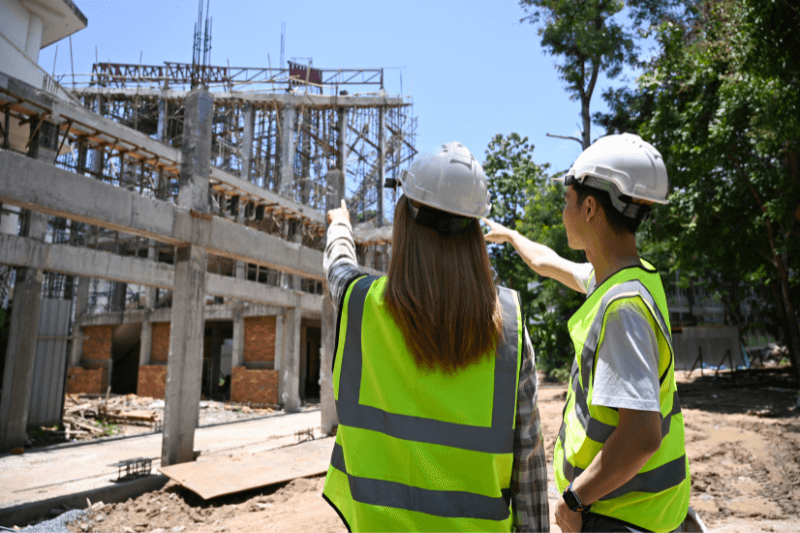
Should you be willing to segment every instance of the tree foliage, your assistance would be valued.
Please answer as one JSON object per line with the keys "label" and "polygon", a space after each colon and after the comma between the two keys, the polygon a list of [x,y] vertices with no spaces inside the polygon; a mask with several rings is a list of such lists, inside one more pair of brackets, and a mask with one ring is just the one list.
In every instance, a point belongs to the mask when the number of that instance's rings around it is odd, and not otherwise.
{"label": "tree foliage", "polygon": [[796,369],[800,350],[796,303],[800,294],[800,278],[790,266],[800,262],[800,175],[798,168],[800,133],[800,70],[796,50],[800,49],[800,13],[787,1],[707,0],[696,11],[691,23],[665,22],[659,28],[660,53],[647,64],[636,88],[606,93],[611,113],[595,116],[598,122],[615,131],[636,131],[662,151],[673,188],[669,205],[660,212],[658,232],[647,235],[652,245],[671,250],[675,267],[704,281],[726,304],[730,324],[749,326],[740,304],[750,296],[773,303],[766,314],[783,327]]}
{"label": "tree foliage", "polygon": [[[492,196],[492,211],[489,218],[510,228],[516,229],[528,238],[549,246],[563,256],[582,262],[582,254],[569,249],[562,220],[563,188],[548,180],[548,164],[537,165],[533,159],[533,148],[525,137],[513,133],[507,136],[497,135],[492,139],[486,152],[484,167]],[[537,367],[546,370],[561,369],[569,364],[574,354],[566,325],[567,320],[583,301],[582,296],[549,279],[540,277],[524,263],[509,245],[489,245],[489,253],[499,283],[520,292],[528,328],[537,356]]]}

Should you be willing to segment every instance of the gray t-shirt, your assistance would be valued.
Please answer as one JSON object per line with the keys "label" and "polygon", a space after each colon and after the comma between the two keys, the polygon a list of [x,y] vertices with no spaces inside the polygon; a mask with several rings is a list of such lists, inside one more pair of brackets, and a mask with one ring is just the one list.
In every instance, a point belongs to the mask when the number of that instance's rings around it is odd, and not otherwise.
{"label": "gray t-shirt", "polygon": [[[623,305],[615,308],[614,312],[607,317],[605,334],[598,348],[596,369],[594,377],[593,404],[611,407],[660,412],[658,358],[659,351],[656,335],[647,317],[642,315],[639,307]],[[587,289],[587,297],[594,291],[596,284],[591,263],[578,264],[572,274],[579,284]]]}

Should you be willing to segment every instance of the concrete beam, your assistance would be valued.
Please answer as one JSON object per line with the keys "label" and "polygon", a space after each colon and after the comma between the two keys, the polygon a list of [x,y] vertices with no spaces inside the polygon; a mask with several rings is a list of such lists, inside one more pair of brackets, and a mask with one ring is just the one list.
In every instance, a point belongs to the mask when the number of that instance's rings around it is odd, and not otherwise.
{"label": "concrete beam", "polygon": [[[237,103],[245,102],[257,107],[270,107],[286,105],[304,106],[308,109],[321,108],[370,108],[385,107],[389,108],[410,106],[411,102],[400,96],[381,95],[369,96],[362,96],[322,95],[306,93],[292,93],[262,94],[232,91],[234,92],[212,92],[215,102],[224,103],[228,102]],[[178,90],[164,90],[156,88],[143,88],[131,89],[95,87],[75,88],[75,94],[79,96],[131,97],[139,96],[140,99],[156,99],[160,98],[179,99],[184,99],[189,92]]]}
{"label": "concrete beam", "polygon": [[[18,206],[47,214],[178,245],[190,243],[205,249],[211,253],[322,281],[322,252],[251,229],[226,219],[189,210],[169,203],[151,198],[34,160],[12,152],[0,152],[0,202]],[[27,176],[24,181],[18,176]]]}
{"label": "concrete beam", "polygon": [[[0,72],[0,88],[24,102],[15,106],[26,108],[32,113],[52,112],[47,120],[64,127],[70,122],[70,130],[77,134],[83,132],[94,134],[100,132],[115,140],[118,149],[127,151],[132,156],[155,162],[174,173],[179,171],[182,161],[182,155],[180,151],[139,132],[89,110],[80,105],[59,99],[32,86]],[[257,200],[267,204],[275,204],[296,215],[313,221],[320,225],[324,225],[324,215],[312,208],[289,200],[216,167],[211,167],[211,181],[234,194]],[[166,98],[171,98],[172,91],[163,91],[159,89],[153,92],[154,96],[164,102]],[[163,116],[160,109],[159,128],[165,128],[166,124],[161,123]],[[181,98],[185,98],[187,92],[181,91]],[[1,101],[5,95],[0,94]]]}
{"label": "concrete beam", "polygon": [[[76,320],[76,324],[82,327],[108,325],[117,325],[135,323],[142,323],[146,318],[149,312],[149,321],[153,323],[162,322],[169,322],[171,318],[171,308],[162,308],[149,311],[144,309],[107,313],[95,315],[86,315]],[[253,317],[276,316],[280,318],[285,309],[264,304],[254,304],[246,302],[242,304],[243,318]],[[225,304],[212,304],[205,307],[205,321],[229,321],[234,319],[234,310],[236,306]],[[318,317],[320,313],[307,313],[311,317]]]}
{"label": "concrete beam", "polygon": [[66,244],[48,244],[39,242],[33,239],[11,235],[0,235],[0,262],[19,267],[25,267],[87,278],[99,278],[114,281],[171,289],[174,281],[174,266],[163,263],[158,263],[142,259],[117,255],[109,252],[97,251],[87,248],[71,246]]}
{"label": "concrete beam", "polygon": [[[175,266],[101,251],[61,244],[48,244],[19,236],[0,234],[0,264],[4,264],[90,278],[97,278],[173,290]],[[299,304],[303,312],[322,313],[322,296],[231,277],[208,273],[206,277],[206,294],[256,303],[263,303],[282,308],[294,307]]]}

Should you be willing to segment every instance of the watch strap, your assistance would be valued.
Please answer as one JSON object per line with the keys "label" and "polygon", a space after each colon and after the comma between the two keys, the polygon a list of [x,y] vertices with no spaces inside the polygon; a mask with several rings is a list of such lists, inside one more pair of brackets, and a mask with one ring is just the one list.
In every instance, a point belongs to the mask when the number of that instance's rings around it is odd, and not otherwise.
{"label": "watch strap", "polygon": [[584,505],[581,501],[576,493],[572,488],[572,483],[563,491],[563,497],[569,509],[574,512],[582,512],[580,513],[588,512],[592,505]]}

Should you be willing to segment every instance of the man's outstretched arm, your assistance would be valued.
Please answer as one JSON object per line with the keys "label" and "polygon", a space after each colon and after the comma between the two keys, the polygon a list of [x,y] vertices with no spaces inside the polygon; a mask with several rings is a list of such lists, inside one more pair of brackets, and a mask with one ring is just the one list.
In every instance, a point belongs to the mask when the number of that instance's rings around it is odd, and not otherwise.
{"label": "man's outstretched arm", "polygon": [[498,243],[503,243],[507,242],[512,244],[520,256],[530,268],[540,275],[554,279],[569,288],[582,293],[586,293],[586,288],[579,284],[574,277],[573,273],[578,264],[561,257],[553,250],[546,246],[527,239],[518,232],[493,221],[483,218],[483,222],[489,226],[490,232],[484,235],[487,242]]}

